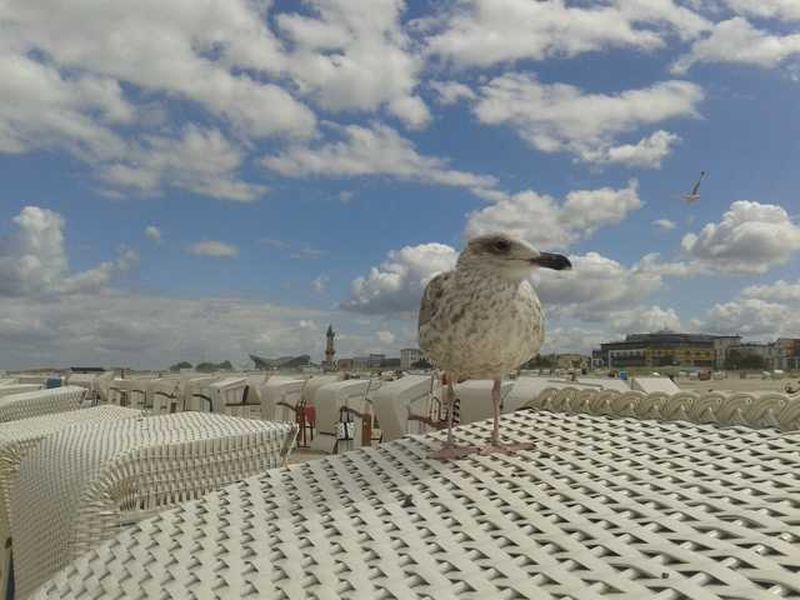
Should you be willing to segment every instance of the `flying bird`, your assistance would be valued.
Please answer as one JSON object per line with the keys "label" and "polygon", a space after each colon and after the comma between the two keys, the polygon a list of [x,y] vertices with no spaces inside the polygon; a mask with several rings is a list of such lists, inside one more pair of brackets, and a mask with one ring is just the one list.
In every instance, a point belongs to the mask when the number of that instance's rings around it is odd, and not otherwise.
{"label": "flying bird", "polygon": [[[539,266],[559,270],[571,268],[570,260],[563,255],[541,252],[526,242],[504,234],[493,234],[472,238],[459,256],[454,270],[439,274],[428,283],[422,297],[418,327],[419,344],[429,360],[445,373],[447,383],[446,394],[448,430],[446,445],[432,456],[442,459],[456,458],[476,452],[487,454],[498,451],[508,453],[527,448],[531,444],[505,444],[500,441],[499,423],[501,404],[500,395],[502,376],[534,357],[544,340],[544,317],[541,304],[527,277]],[[454,445],[452,427],[455,396],[453,383],[468,379],[493,379],[492,395],[494,420],[491,438],[485,447],[463,447]]]}
{"label": "flying bird", "polygon": [[687,203],[692,204],[700,199],[699,189],[702,182],[706,175],[706,171],[701,171],[699,177],[693,186],[690,192],[682,195],[682,197]]}

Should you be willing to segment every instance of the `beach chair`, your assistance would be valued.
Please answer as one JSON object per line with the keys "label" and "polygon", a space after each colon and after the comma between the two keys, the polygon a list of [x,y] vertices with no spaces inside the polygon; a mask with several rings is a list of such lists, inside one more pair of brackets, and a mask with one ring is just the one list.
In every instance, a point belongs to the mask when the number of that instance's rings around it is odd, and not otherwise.
{"label": "beach chair", "polygon": [[13,421],[51,413],[59,413],[79,409],[86,394],[85,388],[74,386],[66,386],[62,387],[26,392],[0,397],[0,422]]}
{"label": "beach chair", "polygon": [[373,413],[370,392],[374,392],[381,387],[382,381],[375,379],[355,379],[344,381],[334,381],[318,388],[313,398],[313,405],[316,410],[316,432],[310,446],[313,450],[331,454],[362,446],[371,446]]}
{"label": "beach chair", "polygon": [[386,383],[375,392],[373,399],[373,409],[382,433],[382,441],[386,442],[399,438],[407,434],[421,434],[436,426],[430,419],[431,404],[435,382],[435,377],[430,375],[406,375],[398,380]]}
{"label": "beach chair", "polygon": [[262,418],[271,421],[282,421],[297,422],[297,412],[303,404],[303,389],[306,383],[305,379],[276,376],[269,379],[262,389],[261,399],[262,405]]}
{"label": "beach chair", "polygon": [[11,492],[21,461],[46,437],[76,424],[90,422],[107,421],[140,416],[140,411],[114,406],[102,406],[59,413],[53,413],[0,424],[0,539],[3,555],[0,565],[0,590],[4,590],[5,597],[8,597],[9,576],[11,568],[12,542],[9,520]]}
{"label": "beach chair", "polygon": [[77,425],[46,438],[21,461],[11,497],[11,527],[14,544],[14,571],[18,597],[25,598],[57,570],[126,526],[171,507],[199,498],[209,492],[246,477],[284,464],[294,444],[297,429],[295,423],[273,423],[200,412],[186,412],[174,414]]}

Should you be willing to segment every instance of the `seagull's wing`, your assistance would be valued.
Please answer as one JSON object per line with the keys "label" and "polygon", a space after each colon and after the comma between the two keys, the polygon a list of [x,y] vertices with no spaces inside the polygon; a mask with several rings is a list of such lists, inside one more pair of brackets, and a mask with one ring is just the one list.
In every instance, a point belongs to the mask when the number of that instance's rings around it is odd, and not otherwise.
{"label": "seagull's wing", "polygon": [[419,311],[418,328],[421,328],[429,322],[439,310],[441,306],[441,300],[453,276],[453,272],[445,272],[434,277],[427,285],[423,294]]}

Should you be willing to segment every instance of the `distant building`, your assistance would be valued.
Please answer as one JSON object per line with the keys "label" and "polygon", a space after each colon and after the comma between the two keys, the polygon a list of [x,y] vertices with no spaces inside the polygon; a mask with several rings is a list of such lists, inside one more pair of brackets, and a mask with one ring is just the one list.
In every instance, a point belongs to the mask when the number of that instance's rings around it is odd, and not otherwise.
{"label": "distant building", "polygon": [[337,365],[338,370],[343,371],[350,371],[354,369],[354,358],[342,358],[338,360]]}
{"label": "distant building", "polygon": [[383,363],[386,358],[385,354],[380,354],[370,353],[368,357],[368,368],[380,368],[383,364]]}
{"label": "distant building", "polygon": [[400,368],[403,370],[410,370],[415,363],[424,358],[423,352],[417,348],[405,348],[400,350]]}
{"label": "distant building", "polygon": [[800,370],[800,338],[779,338],[773,343],[772,365],[772,369],[793,370]]}
{"label": "distant building", "polygon": [[326,341],[325,358],[322,364],[323,369],[333,369],[335,366],[335,347],[334,342],[335,334],[330,323],[326,333]]}
{"label": "distant building", "polygon": [[401,368],[401,359],[398,357],[387,357],[382,361],[381,366],[382,368],[395,370]]}
{"label": "distant building", "polygon": [[290,356],[286,356],[278,358],[267,358],[254,355],[250,355],[251,360],[253,360],[256,369],[265,370],[271,370],[285,368],[298,368],[310,365],[310,355]]}
{"label": "distant building", "polygon": [[741,336],[720,336],[701,334],[660,332],[643,334],[628,334],[624,341],[610,342],[601,344],[599,355],[593,355],[595,361],[600,362],[608,368],[677,366],[692,367],[721,368],[728,349],[741,343]]}

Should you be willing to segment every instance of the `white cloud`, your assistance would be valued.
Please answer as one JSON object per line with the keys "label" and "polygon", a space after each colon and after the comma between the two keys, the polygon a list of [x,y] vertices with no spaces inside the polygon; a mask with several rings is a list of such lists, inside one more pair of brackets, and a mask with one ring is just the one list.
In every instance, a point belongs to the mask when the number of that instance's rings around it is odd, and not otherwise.
{"label": "white cloud", "polygon": [[380,330],[382,331],[378,331],[376,335],[380,343],[387,346],[392,344],[395,342],[396,336],[392,332],[384,330]]}
{"label": "white cloud", "polygon": [[237,256],[239,251],[237,247],[233,245],[218,241],[211,240],[196,243],[190,246],[188,249],[190,253],[200,256],[219,257],[224,257],[228,258]]}
{"label": "white cloud", "polygon": [[95,291],[105,287],[116,273],[128,270],[139,258],[133,250],[124,249],[116,261],[104,262],[93,268],[79,273],[71,273],[64,243],[64,231],[65,222],[62,216],[51,210],[28,205],[12,219],[16,231],[0,238],[0,296],[30,296],[68,294]]}
{"label": "white cloud", "polygon": [[763,285],[754,285],[746,287],[741,294],[746,298],[754,298],[766,301],[779,302],[800,302],[800,279],[794,282],[789,281],[779,280],[771,284]]}
{"label": "white cloud", "polygon": [[437,243],[430,243],[414,246],[408,246],[389,252],[386,260],[378,267],[372,267],[366,277],[360,277],[353,281],[351,297],[341,304],[344,309],[369,314],[408,314],[418,310],[422,292],[427,284],[436,274],[454,268],[458,252],[453,247]]}
{"label": "white cloud", "polygon": [[749,201],[737,201],[732,203],[720,223],[707,223],[698,235],[691,233],[684,236],[681,245],[685,254],[701,268],[711,271],[736,274],[754,274],[767,272],[773,266],[786,263],[800,248],[800,228],[792,222],[785,209],[780,206]]}
{"label": "white cloud", "polygon": [[148,225],[145,229],[145,236],[150,240],[157,243],[162,240],[162,235],[161,230],[157,227],[153,225]]}
{"label": "white cloud", "polygon": [[400,119],[411,129],[424,129],[430,122],[432,117],[429,110],[419,96],[406,96],[392,101],[389,105],[390,112]]}
{"label": "white cloud", "polygon": [[709,36],[694,43],[689,53],[679,58],[672,67],[672,73],[682,74],[698,63],[726,63],[743,64],[773,69],[793,55],[800,53],[800,34],[774,35],[754,27],[743,17],[735,17],[728,20],[715,24]]}
{"label": "white cloud", "polygon": [[4,54],[0,47],[0,95],[4,99],[0,104],[0,153],[21,153],[39,149],[61,149],[86,160],[119,156],[125,151],[125,142],[111,129],[115,124],[128,123],[134,119],[135,110],[123,97],[122,89],[114,79],[84,74],[66,77],[53,68],[21,55]]}
{"label": "white cloud", "polygon": [[568,193],[563,203],[559,205],[552,197],[528,190],[500,200],[494,204],[469,214],[466,230],[467,237],[502,231],[510,233],[543,249],[564,248],[580,238],[589,237],[597,228],[622,222],[628,214],[642,206],[637,191],[637,181],[632,180],[625,189],[603,188],[591,190],[577,190]]}
{"label": "white cloud", "polygon": [[444,159],[419,154],[410,141],[402,137],[393,128],[375,123],[368,127],[354,125],[335,128],[342,139],[315,147],[303,146],[294,146],[282,153],[265,157],[262,162],[265,167],[286,177],[305,177],[309,176],[336,177],[390,176],[400,179],[436,185],[462,187],[479,190],[493,188],[497,182],[494,177],[451,169]]}
{"label": "white cloud", "polygon": [[715,304],[708,312],[705,319],[702,323],[703,328],[713,333],[728,334],[738,334],[746,337],[773,338],[780,336],[800,336],[800,318],[796,309],[782,304],[773,303],[755,298],[746,298],[720,304]]}
{"label": "white cloud", "polygon": [[684,39],[692,38],[709,26],[706,20],[690,10],[679,6],[670,0],[647,1],[635,0],[619,0],[598,6],[569,6],[562,0],[546,2],[529,2],[525,0],[473,0],[469,2],[455,3],[453,13],[441,19],[445,26],[428,40],[428,52],[442,57],[460,67],[487,67],[500,63],[526,59],[541,60],[548,58],[570,57],[589,52],[617,48],[651,50],[664,47],[666,35],[673,33]]}
{"label": "white cloud", "polygon": [[654,168],[660,168],[662,161],[671,153],[673,145],[680,141],[680,137],[675,134],[662,130],[658,130],[651,135],[641,139],[637,144],[625,144],[617,146],[603,147],[593,151],[588,149],[585,157],[587,161],[596,164],[620,164],[633,167]]}
{"label": "white cloud", "polygon": [[[97,294],[78,294],[62,297],[58,303],[26,298],[0,298],[0,337],[15,340],[13,345],[0,344],[0,364],[7,368],[40,365],[67,366],[78,363],[117,366],[163,368],[180,360],[231,360],[236,364],[244,364],[249,353],[267,356],[308,353],[317,357],[322,355],[324,337],[319,328],[299,326],[300,321],[312,322],[320,319],[321,311],[280,306],[234,298],[181,299],[107,290]],[[355,324],[346,323],[357,338],[375,338],[372,331],[360,333]]]}
{"label": "white cloud", "polygon": [[464,84],[453,81],[432,81],[429,86],[437,93],[438,102],[442,105],[447,106],[455,104],[463,99],[470,100],[475,100],[477,97],[471,88]]}
{"label": "white cloud", "polygon": [[235,201],[249,202],[267,192],[267,187],[240,181],[236,175],[243,162],[243,152],[216,129],[206,129],[191,125],[187,125],[178,139],[159,136],[145,136],[142,143],[134,145],[127,154],[124,160],[105,166],[101,174],[102,181],[117,189],[132,190],[147,194],[156,194],[164,186],[186,189],[199,194]]}
{"label": "white cloud", "polygon": [[44,52],[59,70],[78,69],[139,87],[148,93],[159,92],[196,103],[217,117],[227,120],[241,133],[255,137],[274,135],[308,135],[314,130],[315,118],[312,112],[278,85],[260,80],[234,69],[241,66],[269,74],[278,74],[284,65],[280,45],[265,25],[265,12],[242,0],[210,0],[201,12],[191,0],[164,2],[147,0],[137,5],[89,0],[79,3],[51,3],[14,0],[2,6],[5,46],[21,56],[33,51]]}
{"label": "white cloud", "polygon": [[765,19],[796,20],[800,20],[800,4],[795,0],[759,0],[756,2],[749,0],[727,0],[728,5],[737,13]]}
{"label": "white cloud", "polygon": [[657,83],[647,88],[628,90],[613,95],[584,93],[580,88],[565,84],[542,84],[531,74],[509,73],[491,80],[480,88],[480,99],[474,104],[474,112],[481,123],[492,125],[509,125],[515,127],[519,135],[538,150],[549,153],[566,152],[585,162],[628,164],[634,166],[658,167],[678,137],[661,129],[634,145],[618,145],[617,138],[624,133],[675,118],[697,116],[697,107],[704,97],[702,89],[694,83],[674,80]]}
{"label": "white cloud", "polygon": [[536,273],[534,286],[548,313],[560,318],[575,318],[594,322],[607,320],[612,316],[637,306],[654,292],[661,288],[662,281],[659,275],[642,271],[636,267],[628,268],[614,260],[594,252],[590,252],[584,255],[570,256],[573,267],[571,271],[558,271],[541,270]]}
{"label": "white cloud", "polygon": [[321,275],[312,280],[311,285],[315,292],[319,293],[323,293],[326,289],[329,283],[330,279],[327,275]]}
{"label": "white cloud", "polygon": [[660,229],[664,231],[669,231],[673,230],[678,226],[675,222],[669,219],[664,218],[658,219],[653,221],[653,225]]}
{"label": "white cloud", "polygon": [[405,4],[398,0],[321,0],[307,3],[312,10],[307,13],[280,14],[275,17],[278,29],[290,42],[285,59],[286,69],[303,95],[309,96],[323,108],[333,111],[357,110],[373,112],[383,105],[412,128],[422,128],[430,118],[427,107],[414,91],[423,62],[412,50],[411,41],[400,26],[400,17]]}
{"label": "white cloud", "polygon": [[667,330],[680,332],[683,328],[680,318],[674,309],[670,308],[664,309],[657,305],[640,307],[617,315],[612,318],[611,325],[612,329],[621,333],[646,333]]}

